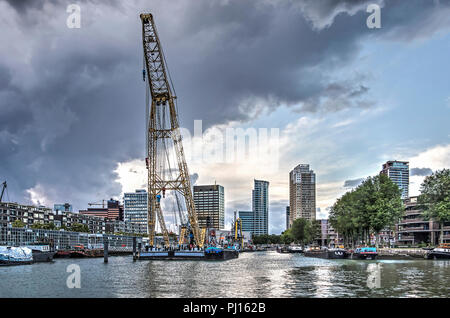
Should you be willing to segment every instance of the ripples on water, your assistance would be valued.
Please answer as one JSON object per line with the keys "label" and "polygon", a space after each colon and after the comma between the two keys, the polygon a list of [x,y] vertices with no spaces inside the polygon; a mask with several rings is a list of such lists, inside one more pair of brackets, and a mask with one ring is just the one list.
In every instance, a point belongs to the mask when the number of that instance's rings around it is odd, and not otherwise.
{"label": "ripples on water", "polygon": [[[189,261],[141,261],[133,262],[131,257],[110,257],[108,264],[104,264],[102,258],[90,259],[59,259],[50,264],[42,263],[26,266],[0,267],[0,297],[180,297],[184,298],[195,297],[450,297],[450,261],[429,261],[425,260],[407,261],[379,261],[327,260],[305,257],[298,254],[281,254],[274,252],[241,253],[240,258],[223,262]],[[66,285],[67,277],[71,274],[66,272],[67,265],[77,263],[81,269],[81,289],[69,289]]]}

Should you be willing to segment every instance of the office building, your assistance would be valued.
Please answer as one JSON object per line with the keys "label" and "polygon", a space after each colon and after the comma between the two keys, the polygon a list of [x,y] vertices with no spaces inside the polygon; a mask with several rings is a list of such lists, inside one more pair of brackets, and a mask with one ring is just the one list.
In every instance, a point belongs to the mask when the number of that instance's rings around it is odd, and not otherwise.
{"label": "office building", "polygon": [[269,214],[269,191],[268,189],[269,185],[269,181],[258,180],[254,180],[254,188],[252,191],[252,209],[254,213],[253,234],[258,235],[268,234]]}
{"label": "office building", "polygon": [[58,215],[67,212],[73,212],[72,209],[72,205],[68,203],[63,203],[65,204],[54,204],[54,208],[53,210],[57,216]]}
{"label": "office building", "polygon": [[314,171],[310,169],[309,164],[299,164],[289,173],[289,189],[290,195],[289,199],[290,207],[290,215],[289,226],[292,226],[294,219],[303,218],[310,220],[316,220],[316,179]]}
{"label": "office building", "polygon": [[194,202],[196,210],[198,222],[201,228],[207,228],[224,229],[225,223],[224,187],[220,185],[215,184],[213,185],[204,185],[194,186],[193,189]]}
{"label": "office building", "polygon": [[290,207],[288,206],[286,206],[286,230],[290,228],[290,227],[289,223],[290,225],[289,219],[290,221]]}
{"label": "office building", "polygon": [[138,229],[138,233],[144,234],[148,233],[148,196],[146,190],[137,190],[133,193],[124,193],[124,220],[129,223],[135,225]]}
{"label": "office building", "polygon": [[238,216],[241,220],[242,227],[242,231],[249,232],[253,234],[254,230],[254,226],[255,222],[254,213],[253,211],[238,211]]}
{"label": "office building", "polygon": [[382,170],[380,173],[388,176],[394,183],[398,185],[402,192],[402,199],[407,199],[409,196],[409,162],[403,161],[388,161],[382,165]]}

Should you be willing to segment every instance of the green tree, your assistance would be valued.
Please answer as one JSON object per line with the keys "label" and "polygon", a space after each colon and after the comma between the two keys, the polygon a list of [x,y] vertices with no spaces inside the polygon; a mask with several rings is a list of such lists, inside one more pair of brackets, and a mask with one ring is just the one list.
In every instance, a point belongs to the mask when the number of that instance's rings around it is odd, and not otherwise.
{"label": "green tree", "polygon": [[89,230],[88,226],[84,224],[75,223],[70,227],[70,231],[75,232],[84,232],[88,233],[89,231]]}
{"label": "green tree", "polygon": [[291,233],[294,240],[294,242],[303,244],[309,243],[310,236],[309,238],[310,233],[308,228],[310,225],[307,219],[301,218],[299,218],[295,220],[294,221],[291,228]]}
{"label": "green tree", "polygon": [[282,233],[280,237],[280,239],[281,243],[286,244],[291,244],[294,240],[294,238],[291,232],[291,229],[288,229]]}
{"label": "green tree", "polygon": [[26,224],[21,220],[17,219],[12,223],[12,227],[15,228],[22,228],[26,226]]}
{"label": "green tree", "polygon": [[443,243],[444,237],[444,223],[450,221],[450,169],[442,169],[444,170],[437,171],[430,176],[426,177],[421,185],[421,194],[419,197],[419,201],[425,210],[424,215],[424,219],[433,219],[440,223],[440,242]]}

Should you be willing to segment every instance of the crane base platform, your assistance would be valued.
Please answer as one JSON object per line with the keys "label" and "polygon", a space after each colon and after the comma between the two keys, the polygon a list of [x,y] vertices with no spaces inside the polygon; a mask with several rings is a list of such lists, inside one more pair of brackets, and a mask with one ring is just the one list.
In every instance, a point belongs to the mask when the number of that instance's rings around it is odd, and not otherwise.
{"label": "crane base platform", "polygon": [[204,251],[178,250],[180,251],[144,251],[137,253],[136,258],[138,260],[226,260],[231,259],[238,258],[239,252],[232,250],[224,250],[219,253],[211,254]]}

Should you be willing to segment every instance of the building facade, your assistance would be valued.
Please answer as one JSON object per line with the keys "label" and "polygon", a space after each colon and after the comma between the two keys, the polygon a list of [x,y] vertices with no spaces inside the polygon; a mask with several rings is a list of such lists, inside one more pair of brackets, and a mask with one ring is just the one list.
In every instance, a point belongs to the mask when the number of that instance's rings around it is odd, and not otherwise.
{"label": "building facade", "polygon": [[289,190],[290,194],[289,198],[290,214],[289,227],[292,226],[293,221],[299,218],[304,218],[310,220],[316,220],[316,177],[314,171],[310,169],[309,164],[299,164],[289,173]]}
{"label": "building facade", "polygon": [[146,190],[137,190],[133,193],[124,193],[124,220],[129,223],[135,225],[137,228],[138,233],[144,234],[148,233],[148,196]]}
{"label": "building facade", "polygon": [[241,220],[242,227],[242,231],[249,232],[253,234],[254,232],[254,227],[255,221],[254,212],[252,211],[238,211],[238,216]]}
{"label": "building facade", "polygon": [[16,203],[4,202],[0,202],[0,227],[11,227],[16,220],[23,222],[27,227],[30,226],[30,227],[34,224],[45,224],[54,223],[54,215],[52,209],[41,206],[38,207],[34,206],[24,205]]}
{"label": "building facade", "polygon": [[[405,206],[405,212],[397,227],[397,245],[402,246],[415,246],[419,244],[436,245],[440,243],[440,225],[436,221],[424,219],[423,214],[424,211],[420,208],[417,195],[404,200]],[[444,233],[444,243],[450,243],[450,222],[446,222],[443,227]]]}
{"label": "building facade", "polygon": [[388,161],[382,165],[382,169],[380,173],[386,175],[401,189],[402,193],[402,199],[407,199],[409,196],[409,162],[403,161]]}
{"label": "building facade", "polygon": [[254,235],[259,235],[268,234],[269,226],[268,228],[269,220],[269,182],[261,180],[254,180],[254,188],[252,191],[252,209],[254,213],[253,232]]}
{"label": "building facade", "polygon": [[224,187],[220,185],[215,184],[213,185],[201,185],[193,187],[193,193],[198,223],[201,228],[208,228],[223,229],[225,225],[225,214]]}
{"label": "building facade", "polygon": [[72,205],[68,203],[63,203],[65,204],[54,204],[54,208],[53,211],[54,211],[56,215],[61,214],[67,212],[73,212]]}
{"label": "building facade", "polygon": [[89,208],[86,210],[80,210],[79,212],[80,214],[94,216],[106,218],[110,220],[124,220],[123,217],[124,214],[123,209],[123,205],[120,205],[119,201],[117,200],[111,199],[107,201],[107,207],[105,208]]}

